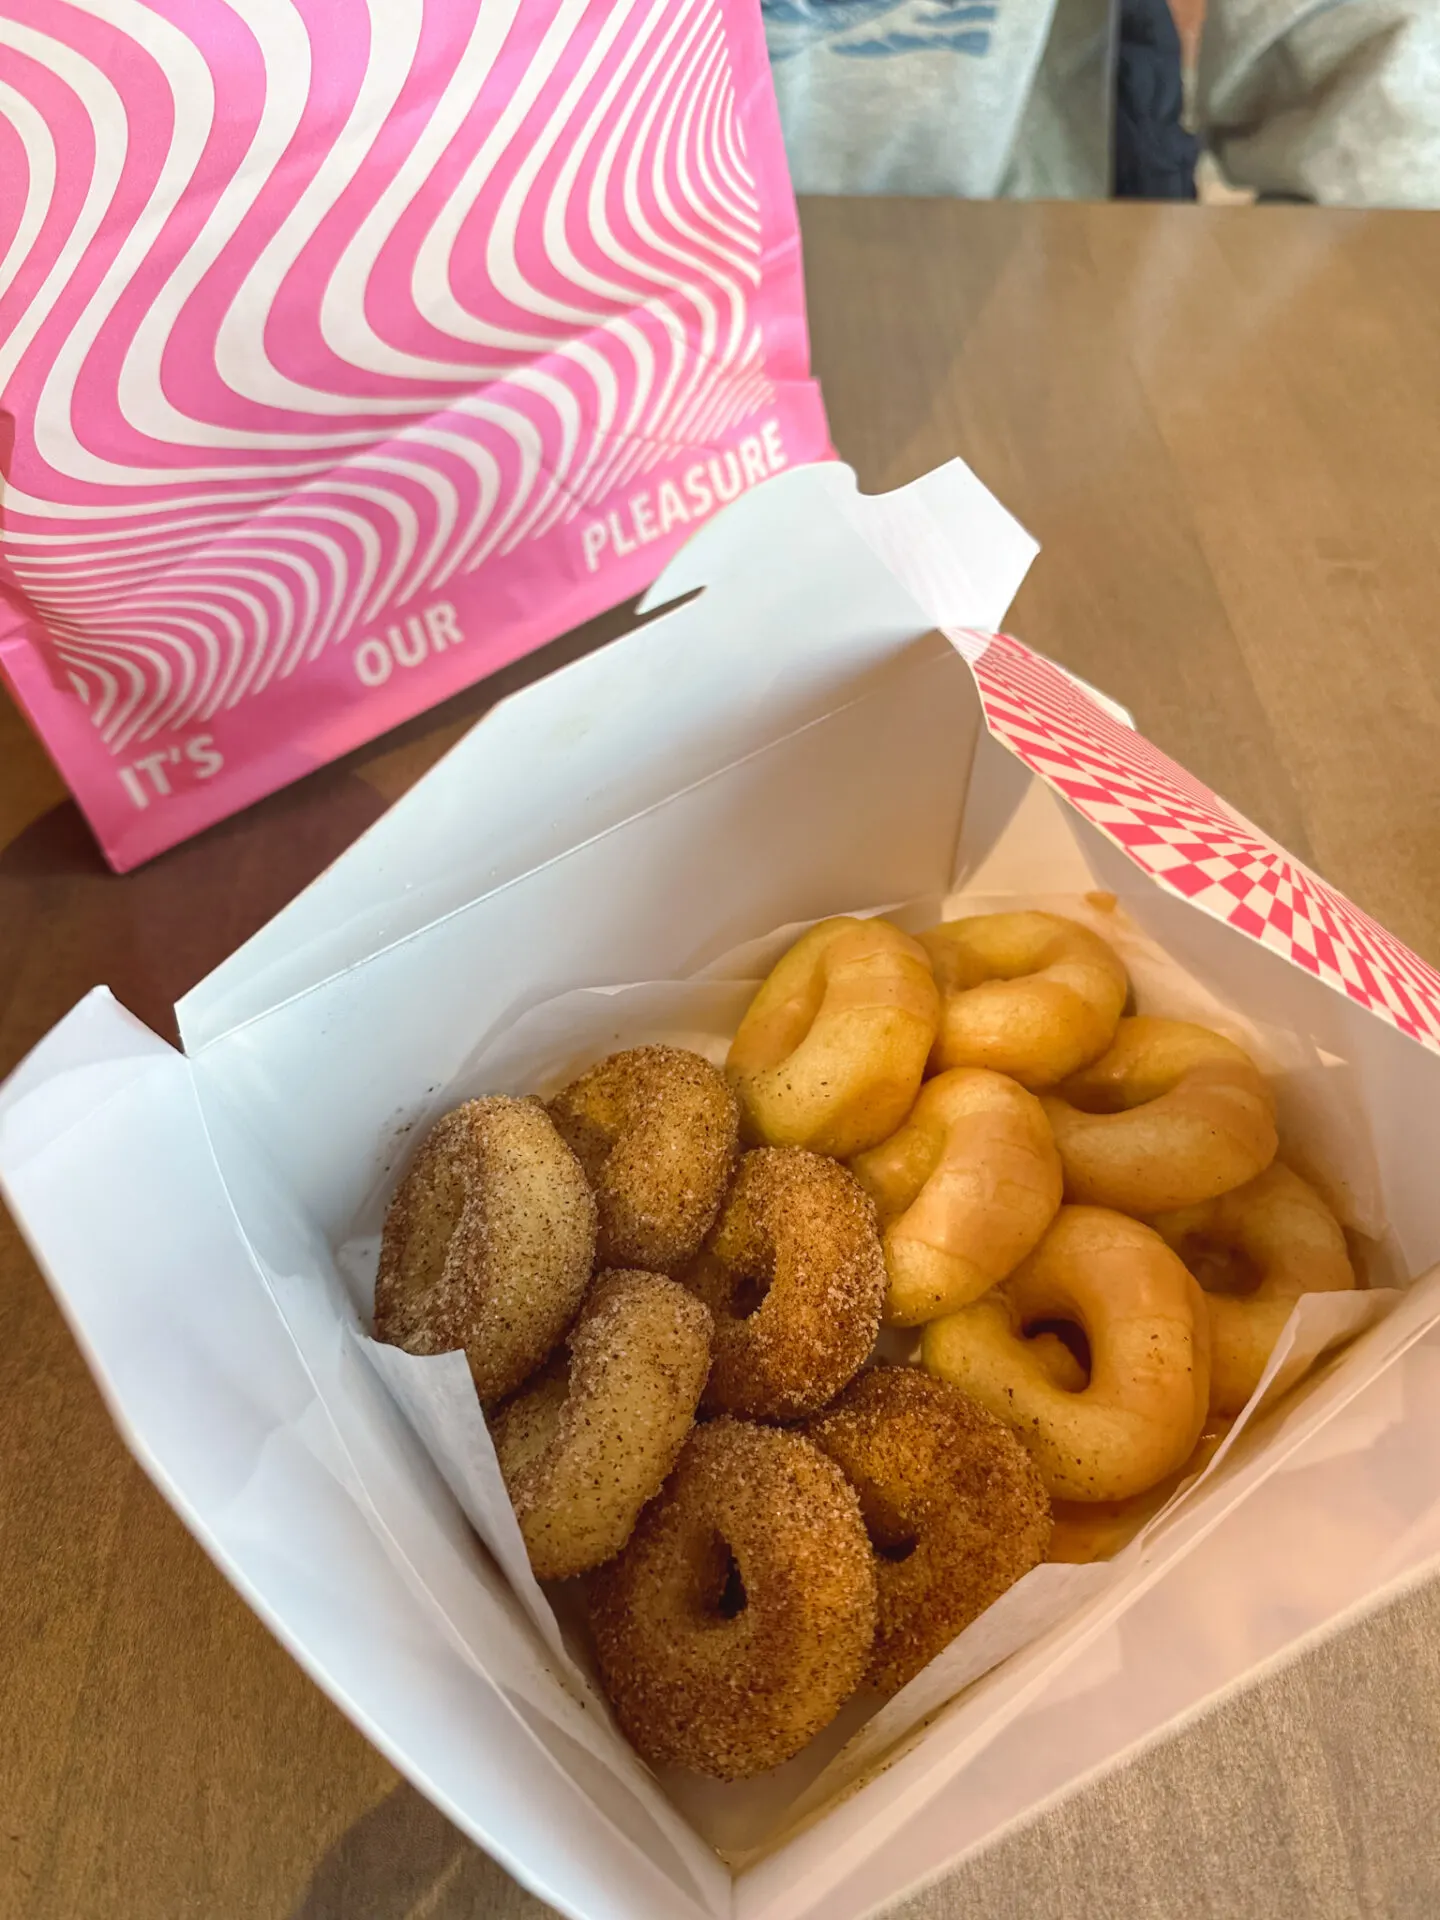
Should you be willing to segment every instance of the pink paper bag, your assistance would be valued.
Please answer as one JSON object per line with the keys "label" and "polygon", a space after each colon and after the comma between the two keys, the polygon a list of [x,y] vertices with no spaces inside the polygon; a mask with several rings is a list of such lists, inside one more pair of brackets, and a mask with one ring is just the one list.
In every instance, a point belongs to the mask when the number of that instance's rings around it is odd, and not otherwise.
{"label": "pink paper bag", "polygon": [[819,392],[809,377],[798,236],[756,0],[73,0],[0,0],[0,669],[65,775],[114,866],[124,870],[434,703],[647,584],[699,520],[774,471],[830,452]]}

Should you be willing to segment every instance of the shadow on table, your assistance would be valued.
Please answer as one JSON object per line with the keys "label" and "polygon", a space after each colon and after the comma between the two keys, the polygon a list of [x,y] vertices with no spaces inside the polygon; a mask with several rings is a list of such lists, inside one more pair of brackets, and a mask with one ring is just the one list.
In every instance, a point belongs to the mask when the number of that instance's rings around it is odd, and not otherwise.
{"label": "shadow on table", "polygon": [[402,1782],[380,1803],[356,1822],[329,1850],[288,1920],[525,1920],[546,1920],[554,1911],[524,1891],[408,1784]]}
{"label": "shadow on table", "polygon": [[324,769],[299,786],[281,793],[121,878],[109,871],[74,803],[62,803],[29,825],[0,854],[0,1076],[93,985],[107,983],[122,1002],[163,1036],[174,1039],[173,1004],[303,888],[385,811],[385,800],[360,778],[344,769]]}

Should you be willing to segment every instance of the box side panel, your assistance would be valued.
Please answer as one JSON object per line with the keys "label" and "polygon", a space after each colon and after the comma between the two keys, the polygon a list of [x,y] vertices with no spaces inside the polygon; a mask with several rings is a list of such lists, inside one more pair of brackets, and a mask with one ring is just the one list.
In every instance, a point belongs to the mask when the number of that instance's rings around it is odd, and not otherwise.
{"label": "box side panel", "polygon": [[1440,1452],[1440,1336],[1432,1334],[1377,1380],[1113,1626],[880,1850],[858,1866],[842,1886],[794,1910],[806,1920],[860,1920],[994,1842],[1004,1830],[1076,1791],[1270,1663],[1297,1656],[1305,1645],[1388,1598],[1440,1557],[1440,1493],[1434,1467]]}
{"label": "box side panel", "polygon": [[1008,636],[953,632],[950,637],[973,665],[990,730],[1142,869],[1170,891],[1430,1049],[1440,1054],[1440,974],[1198,780],[1113,715],[1105,704],[1048,660]]}
{"label": "box side panel", "polygon": [[[345,1365],[347,1335],[286,1207],[269,1212],[270,1284],[250,1252],[210,1149],[188,1063],[99,995],[45,1042],[0,1101],[0,1168],[6,1197],[46,1273],[128,1445],[211,1557],[342,1709],[485,1847],[560,1908],[583,1916],[717,1915],[728,1908],[728,1878],[648,1787],[649,1799],[598,1758],[579,1712],[556,1687],[498,1574],[488,1565],[437,1475],[387,1405],[359,1404],[357,1426],[342,1433],[316,1395],[316,1364]],[[324,1330],[306,1357],[287,1332],[270,1287],[287,1282]],[[244,1193],[253,1223],[273,1202],[255,1182]]]}
{"label": "box side panel", "polygon": [[408,1131],[436,1089],[446,1084],[498,1021],[575,986],[681,976],[747,938],[789,921],[945,890],[951,873],[962,798],[979,723],[970,674],[948,650],[920,642],[860,698],[785,741],[764,750],[209,1046],[195,1060],[198,1076],[286,1170],[303,1205],[329,1237],[341,1237],[362,1197],[414,1144]]}
{"label": "box side panel", "polygon": [[1010,892],[1035,895],[1083,893],[1098,883],[1079,834],[1080,822],[1051,792],[1045,784],[983,729],[976,746],[957,852],[955,886],[973,893]]}
{"label": "box side panel", "polygon": [[181,1030],[192,1053],[216,1035],[515,879],[859,694],[869,676],[927,629],[927,618],[844,517],[843,500],[855,492],[854,474],[839,467],[802,469],[778,477],[730,506],[695,548],[703,561],[687,570],[685,591],[704,590],[688,603],[500,703],[342,859],[187,997],[180,1007]]}

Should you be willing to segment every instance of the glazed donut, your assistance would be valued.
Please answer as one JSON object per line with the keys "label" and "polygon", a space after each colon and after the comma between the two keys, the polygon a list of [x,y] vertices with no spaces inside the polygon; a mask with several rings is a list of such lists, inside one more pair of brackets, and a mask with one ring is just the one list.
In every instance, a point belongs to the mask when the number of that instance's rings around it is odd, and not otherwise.
{"label": "glazed donut", "polygon": [[1230,1430],[1231,1421],[1208,1419],[1194,1450],[1181,1467],[1144,1493],[1125,1500],[1084,1504],[1064,1501],[1052,1503],[1053,1526],[1047,1558],[1050,1563],[1083,1564],[1111,1557],[1131,1541],[1162,1509],[1181,1485],[1204,1470]]}
{"label": "glazed donut", "polygon": [[1042,1100],[1064,1166],[1066,1199],[1145,1216],[1206,1201],[1255,1177],[1272,1161],[1277,1147],[1273,1093],[1246,1053],[1231,1041],[1203,1027],[1164,1019],[1137,1017],[1121,1020],[1113,1044],[1101,1057]]}
{"label": "glazed donut", "polygon": [[925,952],[915,941],[885,920],[838,917],[817,923],[791,948],[762,985],[740,1025],[729,1052],[727,1071],[738,1092],[748,1137],[765,1145],[798,1146],[844,1158],[882,1141],[900,1124],[915,1098],[936,1031],[940,1000]]}
{"label": "glazed donut", "polygon": [[644,1505],[661,1489],[691,1429],[710,1362],[710,1316],[702,1303],[678,1283],[647,1271],[607,1271],[592,1284],[568,1341],[568,1363],[553,1365],[501,1407],[490,1425],[496,1452],[537,1579],[563,1579],[598,1566],[623,1548]]}
{"label": "glazed donut", "polygon": [[755,1149],[742,1156],[734,1184],[703,1252],[681,1276],[715,1316],[714,1361],[703,1401],[705,1409],[761,1418],[792,1419],[822,1408],[854,1376],[872,1349],[878,1331],[887,1278],[873,1205],[852,1175],[836,1162],[798,1148]]}
{"label": "glazed donut", "polygon": [[738,1140],[738,1105],[724,1075],[698,1054],[670,1046],[646,1045],[612,1055],[591,1068],[548,1103],[550,1118],[585,1170],[599,1207],[599,1263],[670,1273],[695,1256],[712,1225],[732,1173]]}
{"label": "glazed donut", "polygon": [[431,1130],[392,1200],[384,1224],[374,1300],[374,1338],[418,1355],[464,1349],[481,1403],[490,1405],[519,1387],[558,1345],[580,1305],[594,1262],[597,1208],[580,1165],[536,1100],[493,1096],[466,1103],[443,1116]]}
{"label": "glazed donut", "polygon": [[885,1142],[850,1161],[852,1171],[875,1202],[883,1231],[888,1285],[883,1317],[888,1325],[916,1325],[964,1305],[1004,1277],[1034,1246],[1060,1206],[1063,1174],[1049,1125],[1036,1098],[1005,1076],[980,1069],[956,1069],[927,1082],[904,1125]]}
{"label": "glazed donut", "polygon": [[1112,1038],[1129,990],[1125,969],[1111,946],[1078,922],[1045,912],[1021,911],[982,915],[944,923],[918,936],[931,958],[942,999],[940,1026],[931,1060],[931,1071],[970,1066],[1006,1073],[1031,1090],[1050,1087],[1103,1052]]}
{"label": "glazed donut", "polygon": [[600,1675],[624,1732],[644,1758],[732,1781],[763,1772],[793,1756],[832,1719],[863,1677],[876,1621],[876,1585],[871,1550],[855,1493],[832,1461],[798,1433],[722,1419],[695,1429],[660,1497],[647,1508],[624,1552],[595,1575],[590,1588],[591,1619]]}
{"label": "glazed donut", "polygon": [[806,1433],[840,1468],[855,1489],[875,1555],[878,1604],[876,1637],[864,1684],[889,1694],[902,1687],[1008,1588],[1043,1559],[1050,1534],[1049,1500],[1035,1464],[1006,1427],[974,1400],[916,1367],[878,1366],[862,1373],[830,1408],[807,1424]]}
{"label": "glazed donut", "polygon": [[[1317,1192],[1296,1173],[1277,1161],[1255,1180],[1205,1204],[1157,1216],[1152,1223],[1205,1289],[1211,1325],[1211,1411],[1218,1415],[1235,1417],[1249,1401],[1298,1298],[1304,1293],[1353,1289],[1357,1283],[1341,1227]],[[1247,1292],[1232,1291],[1236,1281],[1253,1283]]]}
{"label": "glazed donut", "polygon": [[[1002,1284],[968,1307],[924,1329],[923,1364],[993,1411],[1027,1445],[1053,1498],[1087,1502],[1123,1499],[1151,1487],[1187,1459],[1203,1427],[1209,1396],[1209,1324],[1200,1288],[1159,1236],[1143,1224],[1107,1210],[1064,1205],[1034,1253]],[[1033,1356],[1023,1333],[1040,1321],[1077,1323],[1089,1341],[1090,1371],[1085,1389],[1075,1393],[1055,1384],[1047,1356]]]}

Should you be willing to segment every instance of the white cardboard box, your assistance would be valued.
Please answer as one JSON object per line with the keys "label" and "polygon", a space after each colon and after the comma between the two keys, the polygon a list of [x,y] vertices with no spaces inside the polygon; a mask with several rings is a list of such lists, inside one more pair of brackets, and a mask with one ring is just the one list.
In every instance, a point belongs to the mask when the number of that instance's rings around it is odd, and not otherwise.
{"label": "white cardboard box", "polygon": [[[684,976],[774,926],[872,902],[945,894],[956,880],[1033,895],[1099,884],[1206,989],[1310,1049],[1369,1123],[1350,1202],[1385,1218],[1392,1261],[1421,1277],[1440,1259],[1440,1197],[1431,1167],[1440,1099],[1440,979],[1126,729],[1123,716],[1011,642],[993,637],[1034,546],[958,462],[893,495],[864,500],[844,467],[803,468],[745,497],[695,538],[650,596],[670,612],[499,706],[354,848],[180,1004],[180,1055],[97,990],[42,1043],[0,1092],[0,1179],[131,1447],[202,1544],[314,1678],[415,1784],[530,1887],[575,1917],[851,1920],[898,1895],[1302,1635],[1423,1567],[1440,1546],[1434,1479],[1440,1286],[1426,1278],[1248,1435],[1210,1482],[1073,1614],[973,1686],[836,1802],[734,1876],[571,1689],[364,1356],[334,1250],[440,1090],[517,1014],[573,987]],[[1064,819],[1037,775],[1072,803]]]}

